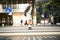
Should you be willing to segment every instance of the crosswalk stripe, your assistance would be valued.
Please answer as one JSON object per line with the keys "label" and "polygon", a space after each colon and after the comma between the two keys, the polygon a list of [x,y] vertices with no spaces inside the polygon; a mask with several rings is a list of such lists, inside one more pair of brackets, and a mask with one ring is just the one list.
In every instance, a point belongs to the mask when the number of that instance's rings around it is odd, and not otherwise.
{"label": "crosswalk stripe", "polygon": [[36,40],[34,36],[33,39],[34,40]]}
{"label": "crosswalk stripe", "polygon": [[54,38],[51,36],[46,36],[49,38]]}
{"label": "crosswalk stripe", "polygon": [[42,36],[45,38],[47,38],[47,36]]}
{"label": "crosswalk stripe", "polygon": [[36,37],[40,40],[42,39],[37,36]]}
{"label": "crosswalk stripe", "polygon": [[25,40],[27,37],[26,36],[22,39]]}
{"label": "crosswalk stripe", "polygon": [[24,37],[21,36],[21,40],[23,40]]}
{"label": "crosswalk stripe", "polygon": [[55,38],[57,37],[53,36],[51,37]]}
{"label": "crosswalk stripe", "polygon": [[40,36],[38,37],[42,38],[44,37]]}
{"label": "crosswalk stripe", "polygon": [[30,40],[30,36],[29,35],[28,40]]}

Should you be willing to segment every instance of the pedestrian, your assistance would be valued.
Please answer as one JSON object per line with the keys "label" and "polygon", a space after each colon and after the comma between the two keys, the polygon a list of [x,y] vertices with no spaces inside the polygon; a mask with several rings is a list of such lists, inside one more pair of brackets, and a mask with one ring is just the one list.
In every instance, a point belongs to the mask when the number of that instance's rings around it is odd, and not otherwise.
{"label": "pedestrian", "polygon": [[58,23],[58,18],[57,13],[54,18],[54,23],[56,26],[57,21]]}
{"label": "pedestrian", "polygon": [[26,19],[25,25],[27,25],[27,21]]}
{"label": "pedestrian", "polygon": [[23,22],[23,21],[22,19],[21,22],[21,26]]}
{"label": "pedestrian", "polygon": [[51,23],[53,26],[54,22],[54,17],[55,16],[51,15]]}

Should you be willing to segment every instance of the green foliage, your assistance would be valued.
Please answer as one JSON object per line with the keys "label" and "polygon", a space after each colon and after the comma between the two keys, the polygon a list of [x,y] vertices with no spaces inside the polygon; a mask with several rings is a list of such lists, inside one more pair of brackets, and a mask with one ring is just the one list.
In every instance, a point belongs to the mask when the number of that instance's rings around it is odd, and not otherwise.
{"label": "green foliage", "polygon": [[37,20],[41,20],[42,18],[41,13],[40,15],[38,11],[37,14]]}
{"label": "green foliage", "polygon": [[[48,0],[44,2],[44,1],[40,1],[40,0],[38,2],[36,2],[36,9],[37,9],[37,20],[41,20],[42,19],[41,14],[47,13],[50,14],[50,15],[53,14],[53,15],[58,14],[59,15],[60,14],[60,0]],[[42,8],[42,9],[41,8]],[[40,10],[41,9],[41,10]]]}
{"label": "green foliage", "polygon": [[38,20],[41,20],[42,18],[41,14],[40,16],[39,14],[37,17]]}
{"label": "green foliage", "polygon": [[37,22],[41,22],[39,21],[43,18],[42,17],[39,13],[37,16]]}
{"label": "green foliage", "polygon": [[43,2],[43,7],[47,7],[49,5],[51,5],[49,4],[53,1],[51,0],[46,1],[44,4]]}
{"label": "green foliage", "polygon": [[50,13],[51,9],[50,11],[51,6],[49,9],[49,5],[51,5],[52,1],[53,0],[49,0],[45,2],[44,1],[42,5],[43,9],[43,12],[45,13],[47,13],[45,12]]}
{"label": "green foliage", "polygon": [[[37,21],[41,20],[42,18],[40,13],[41,12],[37,11]],[[39,10],[40,5],[41,5],[40,1],[37,1],[36,4],[36,9]]]}

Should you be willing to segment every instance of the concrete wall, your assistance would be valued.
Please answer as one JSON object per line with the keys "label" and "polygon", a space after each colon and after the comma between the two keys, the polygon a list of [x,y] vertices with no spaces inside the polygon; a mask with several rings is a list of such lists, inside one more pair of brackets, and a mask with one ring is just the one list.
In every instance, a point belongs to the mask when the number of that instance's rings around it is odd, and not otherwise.
{"label": "concrete wall", "polygon": [[[25,13],[23,12],[13,12],[12,16],[13,18],[13,26],[22,26],[20,25],[24,26],[26,21],[27,21],[28,24],[32,24],[32,18],[31,20],[23,14]],[[21,25],[21,20],[23,20],[22,24]],[[30,21],[30,22],[29,23],[29,21]]]}
{"label": "concrete wall", "polygon": [[22,12],[13,12],[13,17],[12,15],[13,19],[13,26],[20,26],[21,25],[21,21],[24,15],[24,13]]}

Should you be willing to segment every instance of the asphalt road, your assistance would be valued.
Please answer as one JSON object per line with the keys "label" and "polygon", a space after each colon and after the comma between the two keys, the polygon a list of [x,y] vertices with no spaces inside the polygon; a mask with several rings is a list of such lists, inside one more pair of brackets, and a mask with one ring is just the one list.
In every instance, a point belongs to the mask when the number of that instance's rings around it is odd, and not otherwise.
{"label": "asphalt road", "polygon": [[[0,27],[0,40],[60,40],[60,31],[60,27],[58,26],[54,27],[56,26],[33,26],[31,30],[29,30],[29,25],[28,27],[26,26],[21,27],[19,26],[16,27],[12,26],[6,26],[4,27]],[[57,34],[57,35],[53,35],[55,34],[57,33]],[[59,35],[58,33],[56,32],[59,32]],[[54,33],[53,34],[53,32],[54,32]],[[21,35],[21,33],[22,33],[22,34]],[[27,33],[27,34],[26,35],[26,33]],[[30,33],[31,33],[31,34],[30,35]],[[35,35],[35,33],[36,33],[36,34]],[[33,34],[34,34],[34,35],[33,36]],[[44,34],[44,35],[43,36],[43,34]],[[50,35],[49,36],[49,34],[50,34]]]}
{"label": "asphalt road", "polygon": [[60,32],[60,27],[58,25],[57,27],[53,26],[32,26],[30,31],[29,29],[29,26],[20,27],[20,26],[15,27],[13,26],[6,26],[4,27],[0,27],[0,33],[8,32],[9,34],[9,32],[12,33],[10,32],[17,33],[32,33],[36,32],[34,33],[39,32]]}
{"label": "asphalt road", "polygon": [[28,36],[24,35],[26,36],[8,36],[0,37],[0,40],[60,40],[60,36],[56,35],[55,37],[55,35],[49,36],[50,35],[44,36],[38,36],[40,35],[32,36]]}

